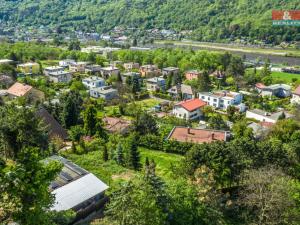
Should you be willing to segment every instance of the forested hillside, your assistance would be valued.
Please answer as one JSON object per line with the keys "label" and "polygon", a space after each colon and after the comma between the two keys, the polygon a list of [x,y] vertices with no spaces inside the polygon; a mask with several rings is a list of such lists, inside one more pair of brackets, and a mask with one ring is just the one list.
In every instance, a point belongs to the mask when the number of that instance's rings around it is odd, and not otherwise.
{"label": "forested hillside", "polygon": [[300,40],[299,28],[291,27],[272,27],[271,16],[272,9],[300,9],[300,2],[296,0],[204,0],[21,0],[1,0],[0,9],[0,19],[11,24],[22,24],[27,26],[38,25],[50,25],[54,27],[91,31],[105,32],[110,30],[116,26],[123,25],[127,27],[137,27],[143,29],[157,28],[162,29],[173,29],[177,31],[188,30],[195,30],[195,39],[207,41],[210,40],[218,40],[229,38],[251,37],[252,40],[256,39],[265,40],[272,42],[277,41],[283,41]]}

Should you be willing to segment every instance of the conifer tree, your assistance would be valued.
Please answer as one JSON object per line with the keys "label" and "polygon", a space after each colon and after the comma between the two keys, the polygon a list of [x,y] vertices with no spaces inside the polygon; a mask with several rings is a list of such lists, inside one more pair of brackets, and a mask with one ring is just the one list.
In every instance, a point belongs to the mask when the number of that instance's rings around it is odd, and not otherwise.
{"label": "conifer tree", "polygon": [[128,155],[129,155],[128,159],[128,163],[129,167],[135,170],[139,170],[141,168],[140,159],[140,154],[138,149],[137,138],[135,134],[132,134],[128,139]]}
{"label": "conifer tree", "polygon": [[103,153],[102,157],[103,155],[103,160],[104,162],[108,161],[109,157],[108,152],[108,150],[105,144],[103,147]]}
{"label": "conifer tree", "polygon": [[117,147],[117,155],[116,160],[119,165],[124,165],[124,158],[122,145],[119,143]]}

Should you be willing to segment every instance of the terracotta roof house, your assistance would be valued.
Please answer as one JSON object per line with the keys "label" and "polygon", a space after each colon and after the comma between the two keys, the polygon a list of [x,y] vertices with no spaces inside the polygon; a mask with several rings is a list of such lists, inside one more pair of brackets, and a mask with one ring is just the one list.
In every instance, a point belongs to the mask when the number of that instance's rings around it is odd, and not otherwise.
{"label": "terracotta roof house", "polygon": [[124,134],[128,132],[131,126],[131,121],[118,118],[110,117],[105,117],[103,120],[105,124],[105,129],[112,133],[117,133]]}
{"label": "terracotta roof house", "polygon": [[292,94],[291,103],[294,104],[300,104],[300,84]]}
{"label": "terracotta roof house", "polygon": [[52,138],[58,137],[64,140],[68,139],[68,134],[67,132],[58,122],[45,108],[40,108],[36,113],[39,118],[41,118],[44,124],[47,128],[49,133],[49,137]]}
{"label": "terracotta roof house", "polygon": [[227,141],[229,136],[229,132],[225,131],[216,130],[202,129],[196,129],[185,127],[174,127],[170,133],[168,137],[169,140],[175,140],[181,142],[187,142],[200,144],[205,143],[210,143],[214,141]]}
{"label": "terracotta roof house", "polygon": [[161,70],[155,65],[143,65],[142,67],[141,65],[139,72],[140,72],[142,77],[150,78],[151,77],[159,76],[161,74]]}
{"label": "terracotta roof house", "polygon": [[173,111],[173,115],[177,116],[176,117],[188,120],[193,120],[201,118],[201,117],[203,114],[201,110],[201,108],[205,106],[206,104],[205,102],[199,99],[189,99],[191,100],[186,100],[179,103],[174,106]]}
{"label": "terracotta roof house", "polygon": [[17,82],[11,86],[7,91],[7,94],[12,98],[22,97],[26,97],[33,101],[39,100],[43,100],[44,98],[44,93],[36,89],[29,85]]}
{"label": "terracotta roof house", "polygon": [[188,80],[198,79],[198,77],[200,74],[201,73],[196,70],[189,70],[191,71],[187,71],[185,74],[185,78]]}

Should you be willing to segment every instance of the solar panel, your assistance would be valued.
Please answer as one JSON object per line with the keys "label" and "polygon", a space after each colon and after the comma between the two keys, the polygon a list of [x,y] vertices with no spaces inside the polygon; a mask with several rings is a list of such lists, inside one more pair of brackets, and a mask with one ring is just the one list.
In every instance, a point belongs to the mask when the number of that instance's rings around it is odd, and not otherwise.
{"label": "solar panel", "polygon": [[83,169],[76,165],[69,162],[66,162],[65,165],[67,168],[80,175],[84,175],[88,173]]}
{"label": "solar panel", "polygon": [[68,174],[64,172],[61,172],[60,175],[60,177],[64,180],[68,182],[74,179]]}

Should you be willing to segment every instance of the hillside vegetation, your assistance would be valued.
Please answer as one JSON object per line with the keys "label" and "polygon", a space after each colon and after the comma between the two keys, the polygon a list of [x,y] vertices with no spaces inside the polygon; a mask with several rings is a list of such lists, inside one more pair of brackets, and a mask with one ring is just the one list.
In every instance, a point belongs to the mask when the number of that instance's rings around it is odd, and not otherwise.
{"label": "hillside vegetation", "polygon": [[299,9],[300,5],[299,0],[291,0],[287,1],[279,0],[175,0],[21,0],[2,0],[0,6],[0,19],[11,25],[19,24],[27,26],[46,25],[56,28],[89,31],[108,32],[116,26],[137,27],[142,30],[154,28],[165,29],[173,29],[177,31],[188,30],[195,30],[194,39],[207,41],[234,38],[249,37],[250,40],[259,39],[274,43],[278,43],[282,41],[300,40],[299,28],[293,27],[272,27],[271,16],[272,9]]}

